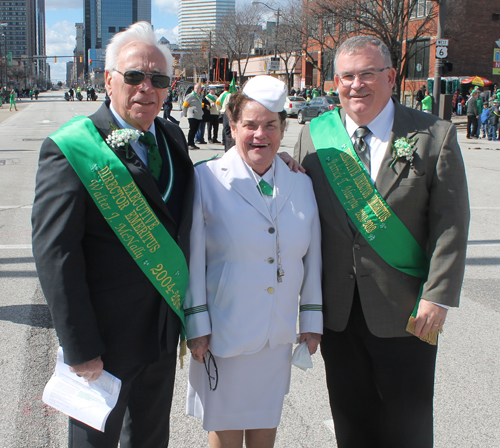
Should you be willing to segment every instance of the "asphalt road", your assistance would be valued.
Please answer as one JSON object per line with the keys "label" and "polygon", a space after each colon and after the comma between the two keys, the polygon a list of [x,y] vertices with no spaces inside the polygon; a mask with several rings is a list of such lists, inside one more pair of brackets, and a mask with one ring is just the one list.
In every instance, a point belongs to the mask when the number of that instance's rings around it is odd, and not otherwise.
{"label": "asphalt road", "polygon": [[[39,149],[43,139],[75,115],[88,115],[97,109],[100,103],[64,102],[60,93],[49,92],[41,95],[39,101],[23,101],[18,104],[19,113],[0,108],[0,441],[0,448],[62,448],[66,446],[66,417],[44,405],[41,399],[43,387],[53,371],[57,341],[48,310],[40,289],[32,257],[30,241],[30,218]],[[467,169],[472,212],[466,275],[460,308],[451,310],[440,343],[437,366],[435,404],[435,446],[439,448],[500,448],[499,409],[500,405],[499,358],[500,324],[500,270],[499,190],[500,182],[500,143],[465,139],[465,126],[458,123],[460,141]],[[304,372],[294,368],[292,374],[291,392],[286,398],[276,443],[277,448],[336,447],[320,355],[314,355],[314,369]],[[198,420],[184,416],[187,372],[185,368],[178,371],[171,423],[171,448],[208,447],[207,436]],[[282,145],[283,150],[291,152],[301,127],[291,118]],[[190,154],[195,162],[223,153],[222,145],[207,145]],[[180,125],[187,132],[187,120],[183,118]]]}

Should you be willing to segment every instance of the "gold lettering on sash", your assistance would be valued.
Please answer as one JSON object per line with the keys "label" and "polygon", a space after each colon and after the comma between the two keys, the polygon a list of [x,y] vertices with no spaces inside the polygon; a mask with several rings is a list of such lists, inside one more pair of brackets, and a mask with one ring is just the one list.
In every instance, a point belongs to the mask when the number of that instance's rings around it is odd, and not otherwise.
{"label": "gold lettering on sash", "polygon": [[134,210],[125,216],[125,217],[135,231],[137,235],[146,246],[151,253],[153,253],[160,248],[160,246],[156,239],[155,239],[146,225],[142,219],[139,215],[136,210]]}
{"label": "gold lettering on sash", "polygon": [[372,220],[369,220],[363,224],[363,226],[367,233],[369,233],[373,232],[377,228],[375,224],[374,224]]}
{"label": "gold lettering on sash", "polygon": [[355,214],[359,222],[362,222],[360,223],[367,221],[369,218],[368,214],[366,213],[364,209],[362,209],[355,213]]}
{"label": "gold lettering on sash", "polygon": [[387,208],[378,196],[376,194],[366,202],[368,203],[368,204],[375,214],[380,221],[383,222],[388,219],[391,215],[390,211]]}
{"label": "gold lettering on sash", "polygon": [[361,173],[353,179],[357,186],[360,192],[365,199],[372,194],[373,194],[373,189],[365,173]]}
{"label": "gold lettering on sash", "polygon": [[127,199],[124,194],[122,188],[118,184],[112,172],[107,165],[106,167],[98,171],[98,173],[102,181],[112,196],[116,203],[116,204],[121,211],[126,207],[130,205],[129,201]]}
{"label": "gold lettering on sash", "polygon": [[346,152],[341,152],[340,155],[348,171],[352,178],[362,170],[358,163],[354,157],[354,153],[353,155],[351,148],[347,148]]}
{"label": "gold lettering on sash", "polygon": [[346,200],[346,201],[343,203],[348,205],[347,210],[352,210],[358,207],[358,201],[355,197],[354,195],[355,191],[354,187],[350,186],[347,186],[346,188],[342,190]]}

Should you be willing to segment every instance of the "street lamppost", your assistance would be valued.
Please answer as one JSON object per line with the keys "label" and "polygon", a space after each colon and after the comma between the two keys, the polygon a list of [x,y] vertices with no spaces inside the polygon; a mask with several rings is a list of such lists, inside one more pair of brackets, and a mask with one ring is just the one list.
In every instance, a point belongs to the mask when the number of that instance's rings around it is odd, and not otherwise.
{"label": "street lamppost", "polygon": [[256,0],[252,0],[251,3],[253,5],[260,4],[275,12],[276,14],[276,26],[275,31],[274,52],[274,61],[276,61],[277,55],[277,51],[278,43],[277,45],[278,31],[279,26],[280,10],[278,6],[278,8],[274,8],[263,2]]}
{"label": "street lamppost", "polygon": [[[5,62],[4,64],[2,60],[2,73],[0,77],[0,84],[3,84],[3,72],[5,72],[5,85],[7,81],[7,63],[6,42],[6,34],[1,34],[4,38],[4,50],[3,59]],[[4,28],[8,26],[8,22],[3,22],[5,23],[0,23],[0,28]],[[0,86],[0,90],[2,86]]]}

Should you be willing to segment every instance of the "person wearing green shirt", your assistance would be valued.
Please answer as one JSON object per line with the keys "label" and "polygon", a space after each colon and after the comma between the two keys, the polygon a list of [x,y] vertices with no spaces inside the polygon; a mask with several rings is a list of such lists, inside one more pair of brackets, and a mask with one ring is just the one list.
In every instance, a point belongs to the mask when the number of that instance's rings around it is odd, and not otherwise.
{"label": "person wearing green shirt", "polygon": [[431,97],[429,92],[427,90],[426,95],[422,100],[421,102],[422,104],[422,111],[426,113],[432,113],[433,103],[433,98]]}

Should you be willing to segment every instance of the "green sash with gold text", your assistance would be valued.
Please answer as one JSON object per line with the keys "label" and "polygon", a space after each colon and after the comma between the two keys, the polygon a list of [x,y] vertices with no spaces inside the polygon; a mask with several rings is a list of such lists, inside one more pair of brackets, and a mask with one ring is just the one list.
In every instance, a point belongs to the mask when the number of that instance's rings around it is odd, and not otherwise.
{"label": "green sash with gold text", "polygon": [[130,173],[118,157],[103,139],[89,118],[82,116],[76,116],[50,136],[64,154],[84,185],[105,219],[135,262],[178,316],[182,322],[181,341],[185,336],[185,325],[183,304],[189,279],[188,268],[183,252],[158,219],[134,181]]}
{"label": "green sash with gold text", "polygon": [[[410,232],[392,210],[376,189],[368,173],[353,147],[352,142],[341,120],[339,109],[325,113],[310,122],[310,132],[318,157],[328,181],[347,214],[361,234],[382,259],[391,266],[405,273],[423,279],[422,285],[427,278],[429,269],[429,261],[425,252]],[[422,291],[421,287],[415,307],[410,320],[416,316]],[[432,342],[423,337],[426,342]]]}

